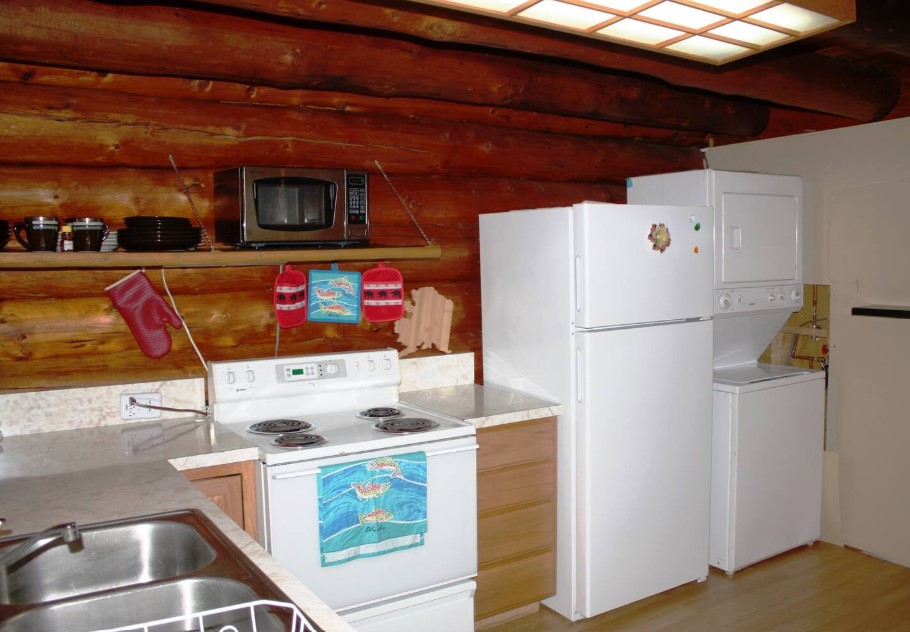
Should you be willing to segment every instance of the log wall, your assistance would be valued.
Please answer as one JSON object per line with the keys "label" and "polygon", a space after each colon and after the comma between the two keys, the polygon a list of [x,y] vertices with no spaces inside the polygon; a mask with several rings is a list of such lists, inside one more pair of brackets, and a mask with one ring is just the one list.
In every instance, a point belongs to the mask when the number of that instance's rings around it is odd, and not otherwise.
{"label": "log wall", "polygon": [[[358,168],[370,170],[373,243],[422,246],[421,237],[374,166],[379,160],[431,239],[442,247],[441,259],[391,263],[403,272],[407,290],[431,285],[455,304],[450,348],[456,352],[481,352],[481,328],[477,216],[482,213],[572,203],[585,200],[624,202],[626,176],[701,167],[698,146],[709,134],[751,133],[768,118],[758,107],[741,108],[741,119],[722,115],[731,105],[691,95],[673,110],[673,125],[651,124],[669,98],[658,85],[611,84],[602,90],[583,72],[548,64],[544,83],[529,94],[533,66],[510,57],[475,54],[462,65],[451,52],[420,48],[410,41],[252,14],[207,13],[202,7],[115,6],[81,0],[25,0],[0,7],[0,23],[17,23],[0,42],[0,218],[14,221],[30,215],[101,216],[116,230],[129,215],[192,215],[167,159],[173,154],[208,230],[212,233],[212,171],[242,164]],[[130,271],[114,269],[40,270],[0,270],[0,391],[106,384],[204,375],[184,332],[170,329],[174,350],[159,361],[145,357],[103,289]],[[271,292],[278,266],[166,269],[165,281],[207,361],[273,355],[276,331]],[[355,325],[310,323],[280,331],[280,355],[397,346],[392,323]],[[411,72],[421,85],[412,94],[399,89]],[[560,91],[575,86],[577,97],[561,108]],[[160,270],[146,270],[157,289],[165,289]],[[367,270],[374,262],[355,262],[341,268]],[[510,75],[518,81],[507,95],[501,90]],[[5,250],[21,251],[14,239]],[[472,88],[484,83],[487,94]]]}

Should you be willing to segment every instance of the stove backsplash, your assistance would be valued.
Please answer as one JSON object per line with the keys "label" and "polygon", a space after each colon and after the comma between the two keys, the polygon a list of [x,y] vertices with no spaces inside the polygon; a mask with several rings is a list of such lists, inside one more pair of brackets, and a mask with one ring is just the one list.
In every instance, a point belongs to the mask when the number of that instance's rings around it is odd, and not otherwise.
{"label": "stove backsplash", "polygon": [[[0,394],[0,432],[7,436],[130,423],[141,423],[151,421],[146,419],[127,421],[120,419],[120,394],[158,392],[162,393],[162,405],[167,407],[203,409],[205,400],[205,380],[200,378],[145,383],[51,390],[8,394]],[[403,359],[400,364],[402,379],[401,392],[470,384],[474,382],[474,353],[463,353]],[[187,413],[174,413],[162,411],[161,419],[185,417]]]}
{"label": "stove backsplash", "polygon": [[[0,430],[6,436],[11,436],[72,429],[154,421],[149,419],[125,420],[120,419],[120,394],[162,393],[162,407],[203,409],[205,400],[205,379],[199,378],[143,383],[49,390],[0,395]],[[161,419],[186,417],[188,413],[181,413],[162,411]]]}

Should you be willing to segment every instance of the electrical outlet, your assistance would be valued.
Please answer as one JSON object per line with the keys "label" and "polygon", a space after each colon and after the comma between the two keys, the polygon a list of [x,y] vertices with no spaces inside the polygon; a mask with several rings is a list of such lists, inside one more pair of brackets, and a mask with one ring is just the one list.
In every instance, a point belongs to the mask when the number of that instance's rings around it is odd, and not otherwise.
{"label": "electrical outlet", "polygon": [[120,406],[122,420],[159,418],[161,415],[161,410],[147,408],[130,403],[130,398],[133,398],[137,404],[146,404],[154,406],[162,406],[162,397],[160,393],[130,393],[121,395]]}

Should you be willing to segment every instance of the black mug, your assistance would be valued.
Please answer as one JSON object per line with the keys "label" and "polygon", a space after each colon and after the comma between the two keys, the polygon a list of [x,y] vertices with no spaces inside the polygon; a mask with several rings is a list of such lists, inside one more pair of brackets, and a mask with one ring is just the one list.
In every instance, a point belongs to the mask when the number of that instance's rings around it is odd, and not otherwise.
{"label": "black mug", "polygon": [[109,227],[105,224],[101,218],[94,218],[86,217],[84,218],[70,218],[66,219],[67,224],[71,226],[73,235],[74,251],[100,251],[103,240],[109,235]]}
{"label": "black mug", "polygon": [[[58,239],[58,222],[56,218],[45,216],[36,216],[34,217],[25,217],[23,222],[17,222],[14,226],[14,235],[21,245],[29,251],[56,251]],[[24,240],[21,231],[25,231],[26,238]]]}

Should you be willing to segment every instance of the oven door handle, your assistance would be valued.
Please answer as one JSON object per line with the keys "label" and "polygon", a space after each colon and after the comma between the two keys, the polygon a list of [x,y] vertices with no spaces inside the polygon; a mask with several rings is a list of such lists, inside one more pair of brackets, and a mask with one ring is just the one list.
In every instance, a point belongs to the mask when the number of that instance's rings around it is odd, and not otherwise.
{"label": "oven door handle", "polygon": [[320,470],[318,469],[314,469],[310,470],[306,470],[295,472],[279,474],[274,474],[270,477],[274,480],[282,480],[303,477],[310,476],[314,476],[318,474]]}
{"label": "oven door handle", "polygon": [[478,450],[479,446],[477,444],[473,444],[473,445],[454,448],[444,449],[431,452],[426,452],[426,457],[438,456],[448,454],[456,453],[466,451],[474,450]]}
{"label": "oven door handle", "polygon": [[[270,477],[274,480],[281,480],[304,477],[317,475],[320,469],[311,469],[295,472],[274,474]],[[473,445],[427,452],[426,453],[426,458],[473,450],[478,450],[479,446],[476,444]]]}

